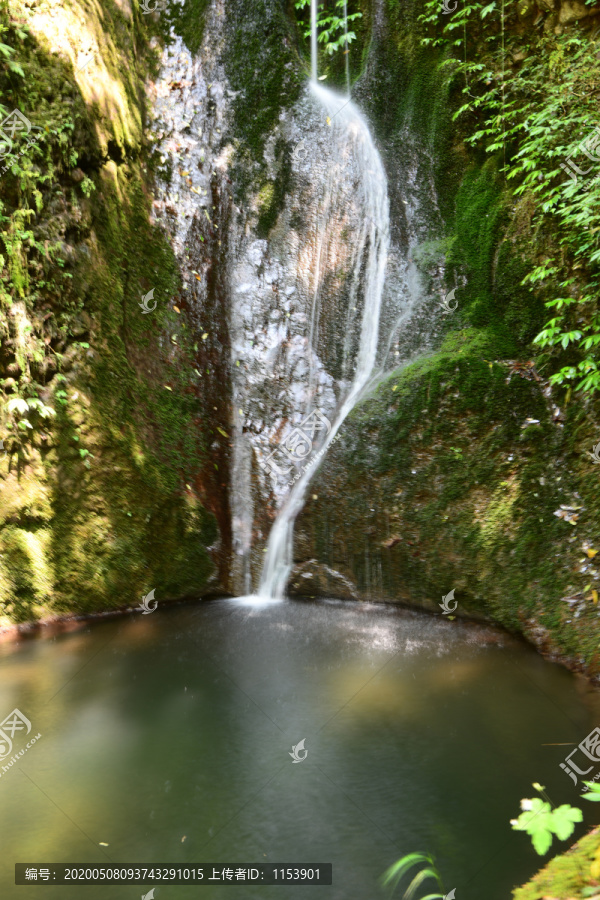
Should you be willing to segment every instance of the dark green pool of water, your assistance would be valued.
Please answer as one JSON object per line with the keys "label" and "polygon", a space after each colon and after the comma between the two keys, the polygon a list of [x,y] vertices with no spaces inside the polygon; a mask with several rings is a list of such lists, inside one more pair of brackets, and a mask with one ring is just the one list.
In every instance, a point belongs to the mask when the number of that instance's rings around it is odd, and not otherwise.
{"label": "dark green pool of water", "polygon": [[[559,765],[572,747],[543,745],[580,740],[595,726],[594,700],[582,680],[547,662],[522,643],[488,628],[373,604],[283,602],[261,608],[226,599],[82,625],[74,632],[4,646],[0,652],[0,719],[17,707],[43,737],[0,778],[0,897],[135,900],[153,886],[14,886],[14,862],[143,863],[333,862],[333,886],[162,886],[155,889],[155,900],[242,897],[367,900],[386,897],[377,879],[401,855],[418,849],[435,854],[447,891],[456,888],[456,900],[508,900],[512,887],[527,879],[541,864],[526,835],[512,832],[508,821],[518,815],[520,798],[533,796],[532,781],[544,783],[555,804],[567,802],[584,807],[585,827],[594,822],[595,806],[585,803]],[[303,738],[309,756],[295,765],[289,752]]]}

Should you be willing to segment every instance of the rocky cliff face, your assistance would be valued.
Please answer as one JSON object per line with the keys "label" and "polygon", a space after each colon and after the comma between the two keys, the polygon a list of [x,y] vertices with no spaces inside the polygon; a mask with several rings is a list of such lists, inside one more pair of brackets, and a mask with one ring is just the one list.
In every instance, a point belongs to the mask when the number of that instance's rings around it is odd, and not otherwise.
{"label": "rocky cliff face", "polygon": [[422,605],[440,616],[443,597],[453,590],[458,615],[486,616],[527,636],[542,650],[561,658],[571,666],[598,675],[599,612],[594,599],[599,571],[594,559],[597,542],[597,474],[589,452],[594,434],[591,424],[574,409],[560,410],[532,366],[502,359],[475,334],[449,339],[439,352],[392,375],[352,415],[339,442],[332,449],[313,485],[313,499],[307,506],[297,526],[297,567],[291,588],[301,594],[347,594],[350,583],[354,597]]}
{"label": "rocky cliff face", "polygon": [[152,166],[144,131],[146,124],[145,82],[158,59],[151,40],[155,26],[127,3],[91,9],[75,4],[14,3],[1,16],[14,52],[3,64],[0,85],[5,112],[17,109],[27,121],[18,129],[0,181],[2,208],[1,350],[2,382],[0,488],[0,625],[69,612],[91,612],[135,603],[153,587],[158,599],[201,592],[217,570],[206,549],[217,541],[216,520],[223,504],[210,481],[213,469],[202,428],[202,403],[194,379],[195,351],[192,330],[174,304],[180,281],[169,242],[152,223]]}
{"label": "rocky cliff face", "polygon": [[[203,360],[196,374],[205,396],[215,396],[203,409],[220,475],[231,485],[231,590],[248,592],[258,583],[265,541],[276,513],[287,495],[295,470],[278,459],[288,478],[267,461],[298,424],[315,410],[332,420],[354,376],[365,304],[362,258],[369,250],[371,222],[366,221],[356,146],[344,112],[346,98],[340,92],[338,108],[328,108],[317,91],[307,87],[294,8],[267,0],[242,11],[235,2],[216,2],[202,9],[203,32],[193,55],[186,48],[195,41],[184,22],[163,55],[160,72],[153,89],[153,133],[160,161],[155,215],[172,239],[183,276],[183,290],[177,301],[193,323]],[[409,249],[426,226],[419,212],[422,201],[433,193],[430,160],[419,160],[418,146],[406,136],[393,176],[392,203],[395,215],[377,359],[384,370],[403,350],[409,354],[437,329],[432,300],[427,305]],[[382,24],[365,9],[364,47],[371,17],[378,34]],[[335,81],[339,76],[333,63],[324,67],[324,76]],[[360,56],[352,51],[353,66],[360,66]],[[268,35],[268,40],[257,44],[256,35]],[[229,545],[226,522],[220,528]]]}
{"label": "rocky cliff face", "polygon": [[[330,593],[422,605],[441,615],[441,599],[454,589],[458,615],[486,616],[528,636],[539,648],[592,675],[599,674],[599,569],[594,557],[599,550],[600,484],[593,451],[600,434],[598,404],[549,385],[547,358],[534,359],[531,341],[548,317],[539,296],[520,285],[535,263],[532,222],[535,201],[511,197],[494,161],[483,159],[466,150],[462,127],[451,120],[461,94],[448,88],[435,54],[416,49],[414,35],[420,28],[414,4],[386,3],[376,29],[372,58],[356,88],[376,128],[392,186],[398,170],[406,181],[396,189],[417,193],[417,211],[411,220],[395,217],[426,298],[438,295],[434,306],[425,301],[422,334],[410,335],[422,358],[411,363],[411,345],[398,348],[405,364],[386,376],[350,417],[312,485],[311,497],[297,525],[293,592],[310,596]],[[567,6],[521,5],[516,27],[522,40],[533,26],[562,32]],[[430,315],[452,286],[456,290],[440,321]]]}
{"label": "rocky cliff face", "polygon": [[[6,622],[74,609],[97,610],[129,602],[151,588],[171,597],[219,589],[248,590],[258,578],[265,538],[286,490],[260,463],[314,405],[331,412],[352,369],[344,369],[352,309],[349,283],[360,212],[353,204],[353,170],[341,166],[332,126],[304,85],[304,48],[292,5],[263,0],[250,11],[238,0],[197,1],[149,14],[117,4],[101,18],[82,19],[76,6],[53,11],[16,4],[10,24],[22,72],[4,71],[3,97],[41,130],[38,144],[10,165],[0,184],[4,206],[3,459],[1,588]],[[436,55],[416,48],[418,6],[382,0],[363,7],[358,51],[350,55],[355,98],[368,117],[388,173],[391,247],[378,357],[380,386],[347,423],[321,468],[298,528],[294,590],[436,604],[454,588],[459,612],[488,615],[592,672],[597,672],[596,551],[599,491],[591,448],[598,442],[595,406],[551,389],[530,358],[531,340],[546,319],[542,301],[519,286],[527,267],[529,207],[510,202],[496,165],[469,152],[451,115],[458,99],[440,76]],[[519,7],[519,27],[570,28],[569,10],[593,22],[595,8],[543,3]],[[451,277],[458,306],[452,313],[439,305]],[[333,58],[323,73],[343,86],[344,70]]]}

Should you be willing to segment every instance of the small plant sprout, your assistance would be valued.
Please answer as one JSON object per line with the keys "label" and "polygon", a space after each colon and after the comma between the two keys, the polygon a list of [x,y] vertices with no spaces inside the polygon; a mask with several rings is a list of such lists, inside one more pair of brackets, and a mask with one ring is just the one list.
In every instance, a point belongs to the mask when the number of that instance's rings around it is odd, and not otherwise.
{"label": "small plant sprout", "polygon": [[[419,870],[412,878],[403,895],[404,900],[413,900],[415,893],[425,880],[433,879],[442,892],[443,888],[440,876],[436,868],[432,857],[428,854],[416,852],[402,857],[387,870],[382,877],[382,882],[385,887],[391,886],[392,892],[397,888],[400,882],[414,867],[419,866]],[[435,892],[427,894],[422,900],[444,900],[444,893]]]}
{"label": "small plant sprout", "polygon": [[544,855],[550,848],[554,834],[560,840],[565,840],[573,833],[576,823],[582,821],[583,817],[581,810],[566,804],[553,809],[544,787],[535,782],[533,786],[546,800],[537,798],[521,800],[521,807],[523,811],[518,819],[511,820],[512,830],[525,831],[530,835],[534,849],[540,855]]}

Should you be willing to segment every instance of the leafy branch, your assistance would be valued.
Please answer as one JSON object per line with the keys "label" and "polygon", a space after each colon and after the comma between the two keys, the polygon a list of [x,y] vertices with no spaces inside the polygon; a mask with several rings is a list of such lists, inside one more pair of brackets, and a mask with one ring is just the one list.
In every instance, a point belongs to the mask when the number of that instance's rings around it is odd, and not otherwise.
{"label": "leafy branch", "polygon": [[[348,47],[356,38],[355,32],[347,30],[348,24],[362,17],[362,13],[358,12],[340,16],[335,13],[327,13],[324,4],[319,4],[317,12],[317,26],[318,42],[324,44],[325,53],[332,55],[343,47]],[[305,29],[303,35],[305,39],[311,36],[310,22],[301,21],[300,25]],[[311,0],[296,0],[295,9],[301,10],[310,5]],[[336,0],[335,9],[344,11],[345,0]]]}
{"label": "leafy branch", "polygon": [[[595,150],[600,140],[600,129],[591,130],[596,123],[600,75],[600,43],[573,27],[559,35],[532,30],[524,35],[516,5],[478,0],[463,3],[450,17],[442,15],[441,0],[425,0],[425,12],[418,18],[423,30],[421,45],[438,48],[442,54],[441,68],[450,83],[464,77],[463,102],[454,115],[467,133],[466,142],[491,154],[501,154],[500,166],[513,193],[531,212],[531,243],[535,264],[522,283],[548,297],[545,302],[552,315],[534,342],[558,364],[549,381],[556,384],[574,381],[576,389],[589,393],[600,390],[600,306],[600,168],[588,164],[600,162]],[[571,154],[588,177],[574,179],[565,174],[565,163]],[[470,44],[467,48],[467,24]]]}

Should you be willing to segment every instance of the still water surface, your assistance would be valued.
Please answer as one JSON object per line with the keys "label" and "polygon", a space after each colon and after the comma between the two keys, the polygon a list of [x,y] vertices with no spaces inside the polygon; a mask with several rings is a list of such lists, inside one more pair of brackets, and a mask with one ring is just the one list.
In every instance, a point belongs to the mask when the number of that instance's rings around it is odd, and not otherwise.
{"label": "still water surface", "polygon": [[[4,646],[0,651],[0,718],[17,706],[43,736],[0,780],[0,897],[24,899],[50,897],[71,900],[136,900],[152,886],[14,886],[14,862],[141,863],[333,863],[333,886],[160,886],[154,898],[231,898],[384,900],[378,877],[398,857],[417,849],[435,854],[447,892],[456,887],[456,900],[508,900],[512,887],[527,879],[540,865],[526,835],[511,832],[509,820],[518,815],[520,798],[533,796],[532,781],[543,782],[555,803],[569,802],[583,807],[588,828],[596,810],[582,800],[558,764],[572,748],[542,745],[580,740],[597,724],[593,710],[597,699],[579,678],[544,660],[522,643],[492,629],[379,605],[335,602],[285,602],[253,607],[239,600],[219,600],[83,625],[73,632]],[[309,756],[295,765],[289,752],[303,738]]]}

